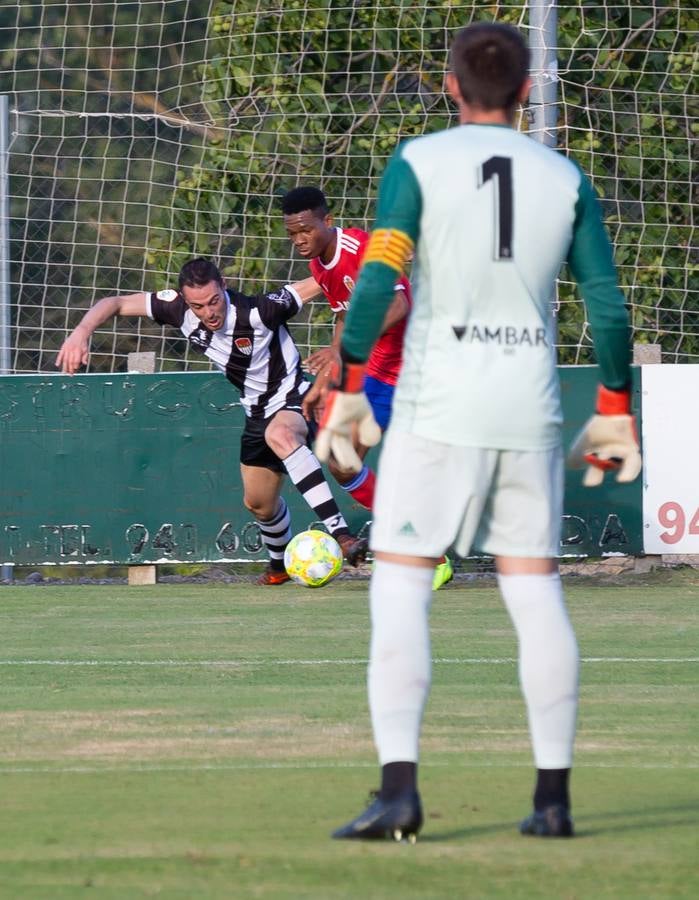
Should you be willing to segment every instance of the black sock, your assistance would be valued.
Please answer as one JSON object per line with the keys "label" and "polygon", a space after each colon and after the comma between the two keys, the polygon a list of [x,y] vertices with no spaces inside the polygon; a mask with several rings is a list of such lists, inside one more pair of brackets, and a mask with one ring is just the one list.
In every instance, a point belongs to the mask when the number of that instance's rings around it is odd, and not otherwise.
{"label": "black sock", "polygon": [[537,769],[537,779],[534,797],[534,807],[536,811],[541,811],[548,806],[561,804],[568,809],[570,805],[568,784],[569,780],[570,769]]}
{"label": "black sock", "polygon": [[409,762],[394,762],[383,765],[380,794],[383,800],[390,800],[407,790],[417,790],[417,763]]}

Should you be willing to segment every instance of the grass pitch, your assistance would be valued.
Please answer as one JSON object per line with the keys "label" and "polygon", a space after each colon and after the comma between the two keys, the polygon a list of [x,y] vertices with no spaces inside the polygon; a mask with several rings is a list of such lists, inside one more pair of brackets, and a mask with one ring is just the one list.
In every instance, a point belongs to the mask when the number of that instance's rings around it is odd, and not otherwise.
{"label": "grass pitch", "polygon": [[572,788],[577,837],[570,842],[519,837],[515,824],[529,811],[533,774],[522,699],[517,686],[514,637],[493,582],[452,586],[436,595],[432,615],[434,681],[423,733],[420,780],[427,821],[417,846],[332,842],[328,833],[358,812],[379,779],[368,719],[365,688],[368,630],[366,582],[340,580],[317,592],[294,586],[260,589],[251,585],[45,586],[0,587],[0,898],[71,898],[348,898],[427,898],[686,898],[699,896],[697,861],[699,810],[697,683],[699,679],[697,604],[699,573],[689,571],[602,582],[567,580],[567,597],[583,657],[579,734]]}

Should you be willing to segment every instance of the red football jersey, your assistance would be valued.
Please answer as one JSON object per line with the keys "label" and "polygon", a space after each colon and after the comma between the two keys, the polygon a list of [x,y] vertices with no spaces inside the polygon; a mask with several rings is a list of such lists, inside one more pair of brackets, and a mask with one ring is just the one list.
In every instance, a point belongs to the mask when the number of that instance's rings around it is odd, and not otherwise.
{"label": "red football jersey", "polygon": [[[361,229],[336,227],[337,241],[334,257],[328,264],[323,264],[319,258],[311,259],[309,265],[311,273],[323,291],[334,313],[348,310],[351,295],[358,277],[361,262],[370,235]],[[368,360],[366,370],[367,374],[381,381],[392,385],[396,383],[402,361],[403,338],[407,322],[407,316],[379,337]],[[396,289],[404,289],[410,308],[412,301],[409,280],[402,275],[396,284]]]}

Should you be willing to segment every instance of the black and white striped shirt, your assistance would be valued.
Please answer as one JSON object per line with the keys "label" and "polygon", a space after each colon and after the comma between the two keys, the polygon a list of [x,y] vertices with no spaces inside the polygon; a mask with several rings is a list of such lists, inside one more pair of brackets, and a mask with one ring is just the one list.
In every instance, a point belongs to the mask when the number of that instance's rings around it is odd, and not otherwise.
{"label": "black and white striped shirt", "polygon": [[297,293],[288,285],[278,291],[253,297],[226,289],[227,311],[225,324],[215,332],[208,330],[191,310],[179,292],[170,290],[147,294],[148,314],[158,323],[178,327],[188,340],[192,349],[207,356],[238,389],[245,414],[252,418],[267,418],[283,408],[300,406],[302,397],[311,385],[303,376],[299,353],[285,323],[301,309],[302,303]]}

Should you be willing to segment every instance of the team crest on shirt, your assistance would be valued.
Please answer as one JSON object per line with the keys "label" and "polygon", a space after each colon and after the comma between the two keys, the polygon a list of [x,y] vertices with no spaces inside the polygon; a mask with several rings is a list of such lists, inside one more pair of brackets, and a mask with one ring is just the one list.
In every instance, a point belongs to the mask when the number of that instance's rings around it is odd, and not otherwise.
{"label": "team crest on shirt", "polygon": [[355,287],[355,281],[348,275],[344,275],[342,280],[345,287],[349,293],[352,293]]}
{"label": "team crest on shirt", "polygon": [[244,337],[234,339],[234,343],[239,352],[246,356],[251,356],[253,347],[252,342],[250,338]]}
{"label": "team crest on shirt", "polygon": [[156,297],[160,300],[166,302],[171,302],[175,300],[178,296],[178,292],[171,289],[166,289],[168,290],[163,290],[156,293]]}

